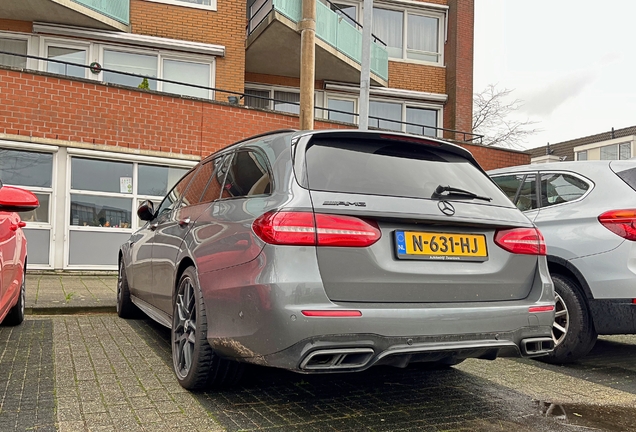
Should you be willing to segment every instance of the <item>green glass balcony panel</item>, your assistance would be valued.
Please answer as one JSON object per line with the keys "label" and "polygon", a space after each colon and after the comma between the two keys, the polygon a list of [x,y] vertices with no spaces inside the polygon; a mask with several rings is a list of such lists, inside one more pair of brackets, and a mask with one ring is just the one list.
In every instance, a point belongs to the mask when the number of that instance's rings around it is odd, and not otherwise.
{"label": "green glass balcony panel", "polygon": [[[316,36],[359,64],[361,63],[362,34],[360,30],[344,20],[327,6],[320,2],[316,2]],[[388,54],[385,48],[379,44],[374,42],[371,51],[371,71],[384,80],[388,80]],[[275,10],[296,23],[302,19],[302,0],[273,0]]]}
{"label": "green glass balcony panel", "polygon": [[274,0],[274,9],[280,13],[296,23],[300,21],[302,17],[302,0]]}
{"label": "green glass balcony panel", "polygon": [[130,0],[71,0],[74,2],[87,7],[101,14],[111,18],[124,24],[129,25],[130,4]]}

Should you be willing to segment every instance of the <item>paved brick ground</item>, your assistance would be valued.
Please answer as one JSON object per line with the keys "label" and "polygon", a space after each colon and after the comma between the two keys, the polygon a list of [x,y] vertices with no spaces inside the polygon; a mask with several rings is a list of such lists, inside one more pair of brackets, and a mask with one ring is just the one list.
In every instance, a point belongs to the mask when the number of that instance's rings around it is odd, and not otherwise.
{"label": "paved brick ground", "polygon": [[52,324],[52,320],[27,320],[21,326],[0,328],[0,431],[26,430],[55,431],[54,370]]}
{"label": "paved brick ground", "polygon": [[574,366],[556,367],[523,360],[468,361],[454,368],[441,371],[413,369],[374,368],[359,374],[307,376],[266,368],[253,368],[245,382],[236,388],[196,393],[185,392],[177,383],[172,371],[168,330],[147,319],[123,320],[112,314],[48,316],[31,316],[19,327],[0,327],[0,431],[52,430],[67,431],[377,431],[586,431],[592,430],[636,431],[636,387],[633,380],[636,336],[603,338],[588,359]]}
{"label": "paved brick ground", "polygon": [[28,313],[46,314],[51,313],[73,313],[93,311],[111,312],[115,311],[116,299],[116,288],[117,278],[116,273],[112,272],[81,274],[83,273],[33,273],[29,272],[27,276],[26,307]]}

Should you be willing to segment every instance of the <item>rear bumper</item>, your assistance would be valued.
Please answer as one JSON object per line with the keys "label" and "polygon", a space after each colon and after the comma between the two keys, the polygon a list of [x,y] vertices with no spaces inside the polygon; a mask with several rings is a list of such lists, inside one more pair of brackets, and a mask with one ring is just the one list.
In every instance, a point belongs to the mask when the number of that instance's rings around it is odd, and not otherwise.
{"label": "rear bumper", "polygon": [[500,333],[453,335],[433,337],[428,336],[410,337],[387,337],[371,334],[339,335],[329,335],[314,337],[301,341],[282,351],[274,354],[240,359],[246,362],[281,368],[303,373],[324,373],[361,371],[376,365],[386,365],[398,367],[405,367],[412,363],[437,362],[452,364],[467,358],[475,358],[492,360],[498,357],[535,357],[548,354],[554,348],[549,327],[521,328],[516,332]]}
{"label": "rear bumper", "polygon": [[[307,367],[309,355],[318,350],[336,351],[333,355],[345,354],[351,367],[333,368],[329,370],[362,370],[374,364],[404,365],[412,362],[439,361],[468,358],[494,358],[498,356],[533,356],[548,351],[547,344],[554,319],[554,312],[529,313],[530,306],[554,305],[554,295],[545,260],[540,261],[530,295],[522,300],[456,303],[353,303],[333,302],[326,295],[316,263],[315,251],[310,248],[279,248],[276,254],[262,256],[258,259],[240,266],[199,275],[208,318],[208,340],[219,356],[303,372],[321,372]],[[302,310],[344,310],[360,310],[360,317],[309,317],[303,315]],[[341,361],[330,357],[322,357],[324,361]]]}

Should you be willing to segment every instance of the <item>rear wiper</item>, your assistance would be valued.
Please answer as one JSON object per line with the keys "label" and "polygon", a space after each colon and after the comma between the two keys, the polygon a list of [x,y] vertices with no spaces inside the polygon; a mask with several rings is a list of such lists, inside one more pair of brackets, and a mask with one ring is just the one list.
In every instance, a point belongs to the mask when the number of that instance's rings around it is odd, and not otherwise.
{"label": "rear wiper", "polygon": [[[431,197],[435,199],[442,198],[459,198],[463,197],[489,201],[493,198],[478,195],[474,193],[467,190],[452,187],[448,186],[439,185],[434,192]],[[444,192],[449,192],[445,194]]]}

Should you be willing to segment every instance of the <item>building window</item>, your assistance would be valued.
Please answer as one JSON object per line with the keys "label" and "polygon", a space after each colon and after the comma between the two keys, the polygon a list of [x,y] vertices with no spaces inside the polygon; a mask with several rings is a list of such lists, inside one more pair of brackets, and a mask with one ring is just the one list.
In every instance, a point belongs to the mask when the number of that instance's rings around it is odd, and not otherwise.
{"label": "building window", "polygon": [[[269,97],[270,98],[270,90],[247,89],[246,87],[245,92],[246,95],[244,101],[245,106],[253,107],[256,108],[271,109]],[[249,95],[258,96],[256,97],[250,97]]]}
{"label": "building window", "polygon": [[0,180],[6,185],[18,186],[30,190],[37,196],[40,205],[36,210],[25,212],[20,212],[21,219],[27,223],[24,231],[29,243],[29,264],[38,267],[50,267],[51,233],[53,222],[51,218],[52,213],[53,169],[54,154],[48,153],[8,149],[0,149]]}
{"label": "building window", "polygon": [[[129,52],[103,48],[103,68],[146,76],[151,79],[125,75],[114,72],[103,72],[103,81],[127,86],[144,88],[146,81],[150,90],[157,90],[187,96],[203,98],[213,98],[213,93],[210,89],[213,80],[212,76],[213,68],[212,63],[168,56],[161,54],[155,54],[139,52]],[[152,78],[160,78],[184,83],[184,85],[153,80]],[[201,87],[193,87],[186,84],[196,85]]]}
{"label": "building window", "polygon": [[358,17],[358,6],[354,4],[350,4],[337,2],[335,3],[329,3],[330,9],[340,16],[345,21],[352,25],[353,27],[358,28],[358,23],[357,25]]}
{"label": "building window", "polygon": [[28,41],[23,39],[0,38],[0,51],[8,52],[16,54],[20,54],[20,56],[8,54],[0,54],[0,65],[5,66],[21,68],[26,68],[27,62],[27,58],[23,56],[27,56]]}
{"label": "building window", "polygon": [[627,142],[629,143],[624,143],[605,146],[600,148],[600,160],[623,160],[631,158],[631,143]]}
{"label": "building window", "polygon": [[[46,57],[50,59],[67,62],[86,65],[87,61],[87,48],[78,48],[51,46],[47,47]],[[86,78],[86,68],[83,67],[70,65],[49,61],[47,64],[47,72],[59,74],[73,77],[82,78]]]}
{"label": "building window", "polygon": [[404,59],[439,64],[443,63],[442,55],[443,19],[443,14],[439,14],[380,8],[374,8],[373,17],[373,33],[385,43],[390,58]]}
{"label": "building window", "polygon": [[438,110],[412,107],[406,106],[406,132],[421,135],[434,137],[437,136],[438,114]]}
{"label": "building window", "polygon": [[354,114],[356,111],[356,100],[333,98],[329,97],[327,104],[329,110],[338,110],[336,111],[328,111],[328,119],[347,123],[357,123],[357,118]]}
{"label": "building window", "polygon": [[299,104],[300,102],[300,94],[298,93],[282,91],[274,91],[273,102],[274,110],[284,112],[295,114],[299,114],[300,110]]}
{"label": "building window", "polygon": [[402,104],[400,103],[385,102],[379,101],[370,101],[369,106],[369,126],[378,128],[398,131],[402,131]]}
{"label": "building window", "polygon": [[[210,64],[176,60],[163,59],[163,79],[181,82],[185,81],[189,84],[205,87],[210,87],[211,68]],[[200,88],[164,82],[162,85],[162,91],[177,94],[201,98],[210,98],[210,89]]]}
{"label": "building window", "polygon": [[576,153],[576,160],[579,161],[586,161],[587,159],[587,151],[580,151]]}
{"label": "building window", "polygon": [[[104,49],[103,58],[103,68],[108,69],[152,77],[157,77],[157,55],[152,55],[126,52]],[[103,81],[132,87],[138,87],[143,84],[144,78],[125,75],[114,72],[103,72]],[[151,79],[147,81],[150,90],[157,90],[157,82]]]}

